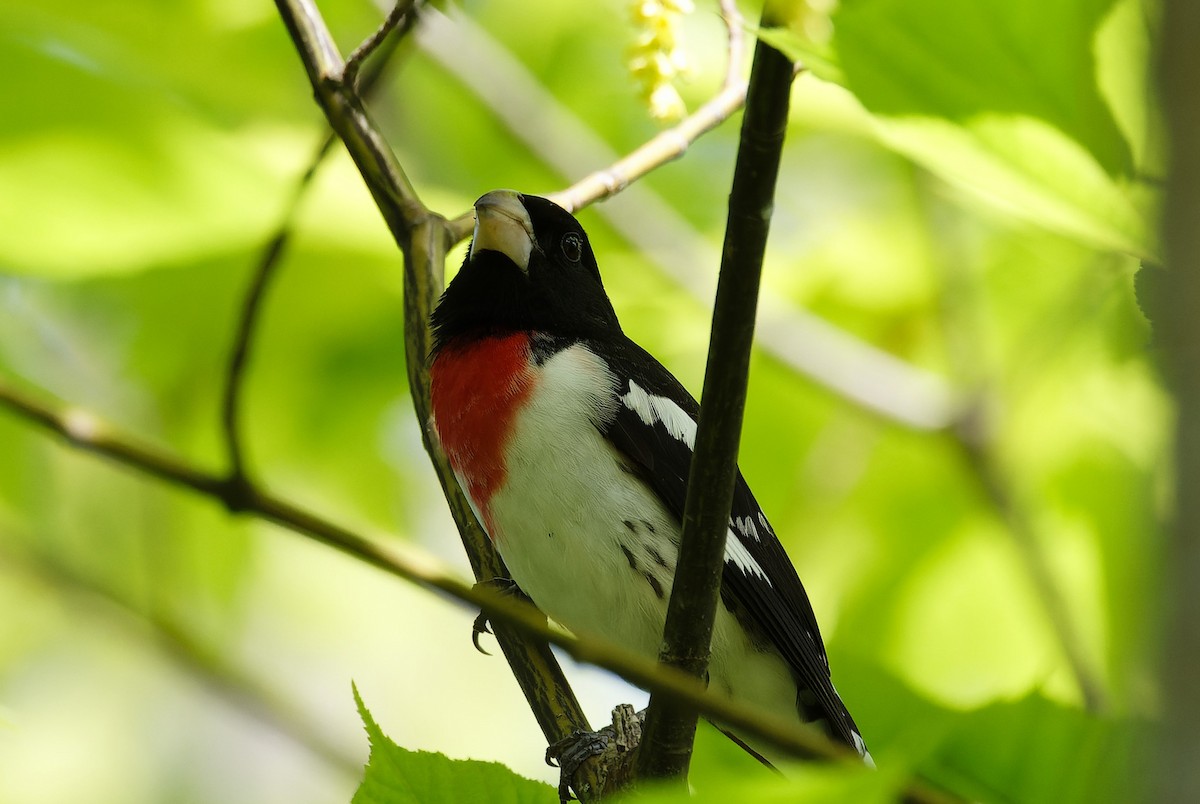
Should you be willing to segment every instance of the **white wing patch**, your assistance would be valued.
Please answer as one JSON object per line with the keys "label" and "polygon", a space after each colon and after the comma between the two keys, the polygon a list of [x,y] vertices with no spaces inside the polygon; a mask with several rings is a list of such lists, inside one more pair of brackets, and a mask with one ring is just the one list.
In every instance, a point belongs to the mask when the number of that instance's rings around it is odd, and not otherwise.
{"label": "white wing patch", "polygon": [[739,533],[747,539],[757,542],[762,540],[753,519],[749,516],[732,518],[732,523]]}
{"label": "white wing patch", "polygon": [[635,382],[630,379],[628,392],[620,400],[631,410],[635,412],[644,424],[652,426],[657,422],[662,424],[671,436],[683,442],[690,448],[694,448],[697,423],[681,408],[673,401],[668,398],[648,393]]}
{"label": "white wing patch", "polygon": [[[670,435],[693,449],[697,425],[690,415],[671,399],[649,393],[630,379],[628,392],[621,397],[621,402],[638,415],[639,419],[649,427],[660,422]],[[725,549],[725,561],[732,563],[748,576],[753,576],[769,583],[766,573],[746,548],[732,527],[727,534]],[[759,540],[759,535],[753,519],[747,516],[731,522],[747,539]]]}
{"label": "white wing patch", "polygon": [[726,562],[731,562],[748,576],[754,576],[771,586],[770,582],[761,566],[748,551],[732,527],[727,533],[724,556]]}
{"label": "white wing patch", "polygon": [[854,742],[854,746],[866,765],[872,768],[876,767],[873,758],[867,749],[864,741],[860,734],[856,731],[851,731],[851,736]]}

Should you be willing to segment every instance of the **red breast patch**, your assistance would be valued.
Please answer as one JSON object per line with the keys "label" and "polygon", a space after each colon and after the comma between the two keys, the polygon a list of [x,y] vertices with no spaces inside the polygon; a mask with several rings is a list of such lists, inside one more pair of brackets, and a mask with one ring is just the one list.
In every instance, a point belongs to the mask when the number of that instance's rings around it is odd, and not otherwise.
{"label": "red breast patch", "polygon": [[483,525],[493,539],[495,534],[489,511],[490,498],[503,485],[506,476],[505,449],[516,415],[533,390],[535,378],[530,359],[529,338],[525,333],[478,339],[461,346],[451,343],[442,349],[431,367],[431,397],[435,428],[452,467],[464,485],[464,490],[484,519]]}

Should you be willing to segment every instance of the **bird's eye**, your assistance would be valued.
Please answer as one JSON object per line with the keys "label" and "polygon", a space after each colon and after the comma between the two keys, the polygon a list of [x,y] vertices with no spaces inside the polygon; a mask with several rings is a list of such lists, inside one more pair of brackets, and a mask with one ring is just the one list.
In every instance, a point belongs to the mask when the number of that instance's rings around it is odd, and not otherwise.
{"label": "bird's eye", "polygon": [[560,247],[565,257],[571,262],[579,262],[582,256],[582,240],[578,234],[570,233],[563,237]]}

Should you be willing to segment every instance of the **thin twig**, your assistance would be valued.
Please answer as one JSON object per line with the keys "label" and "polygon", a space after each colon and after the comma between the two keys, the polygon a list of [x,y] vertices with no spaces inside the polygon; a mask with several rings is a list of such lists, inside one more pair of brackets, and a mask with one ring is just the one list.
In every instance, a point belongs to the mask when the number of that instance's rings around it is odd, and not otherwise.
{"label": "thin twig", "polygon": [[576,211],[612,196],[643,176],[667,163],[683,156],[694,141],[726,120],[744,104],[746,93],[746,82],[736,82],[724,89],[672,128],[660,132],[645,143],[607,167],[584,177],[566,189],[551,194],[548,198],[569,211]]}
{"label": "thin twig", "polygon": [[[226,369],[222,397],[222,430],[229,463],[229,474],[231,483],[244,483],[247,476],[240,423],[241,401],[244,395],[245,373],[252,349],[254,333],[259,321],[267,290],[292,234],[293,226],[300,204],[317,171],[328,155],[337,139],[333,131],[328,131],[309,160],[308,165],[295,184],[276,231],[262,250],[242,302],[234,342]],[[367,95],[378,85],[386,67],[402,36],[411,29],[415,14],[404,18],[404,28],[380,51],[380,57],[366,73],[359,87],[360,94]],[[385,37],[380,37],[370,50],[379,47]]]}
{"label": "thin twig", "polygon": [[[277,6],[313,85],[315,96],[330,124],[346,146],[405,258],[405,328],[410,390],[428,454],[437,473],[475,575],[480,580],[507,577],[507,570],[491,543],[481,531],[442,451],[426,425],[429,418],[429,385],[426,364],[429,342],[429,317],[443,286],[445,253],[451,244],[444,218],[427,210],[351,87],[345,84],[339,55],[323,19],[311,0],[277,0]],[[502,623],[493,632],[549,744],[560,741],[577,730],[590,730],[589,722],[548,645]],[[599,796],[601,779],[596,761],[584,762],[572,781],[580,796]]]}
{"label": "thin twig", "polygon": [[[495,622],[505,622],[529,638],[558,646],[579,661],[608,669],[646,689],[677,698],[701,713],[795,756],[858,759],[816,730],[796,725],[772,713],[736,702],[716,692],[708,692],[699,681],[594,635],[572,636],[549,626],[544,616],[529,604],[460,581],[437,561],[410,546],[393,545],[388,548],[251,485],[236,491],[236,507],[231,502],[231,489],[225,480],[155,449],[135,444],[90,414],[71,407],[60,411],[0,382],[0,406],[66,440],[71,446],[107,457],[121,465],[209,497],[231,507],[313,539],[393,575],[485,613]],[[921,801],[938,802],[954,800],[917,782],[909,787],[919,793]]]}
{"label": "thin twig", "polygon": [[415,0],[398,0],[379,28],[353,51],[347,59],[343,71],[343,81],[361,95],[365,95],[364,89],[358,86],[357,80],[359,71],[363,63],[382,43],[393,30],[405,19],[405,28],[411,28],[411,22],[416,16],[409,16],[415,6]]}
{"label": "thin twig", "polygon": [[[920,430],[942,430],[955,424],[961,408],[957,393],[939,375],[917,368],[810,313],[767,299],[762,300],[757,336],[760,349],[839,396],[887,421]],[[618,164],[623,158],[550,94],[516,58],[468,18],[450,17],[430,9],[415,39],[424,52],[454,76],[536,155],[567,179],[576,176],[581,164]],[[710,279],[696,267],[714,263],[714,250],[684,217],[643,182],[634,183],[627,173],[620,204],[602,204],[594,208],[643,257],[705,305],[714,297]],[[469,237],[474,219],[469,211],[449,223],[453,243]],[[622,179],[606,179],[603,172],[580,182],[595,182],[598,190],[622,184]],[[577,209],[567,197],[575,188],[569,188],[552,197]],[[547,132],[555,132],[554,148],[546,148]],[[668,147],[674,138],[667,131],[659,147]]]}
{"label": "thin twig", "polygon": [[1155,341],[1163,349],[1176,406],[1174,441],[1174,507],[1165,556],[1165,581],[1160,610],[1165,616],[1160,655],[1163,726],[1157,748],[1161,757],[1156,790],[1148,791],[1147,801],[1200,802],[1200,690],[1196,683],[1196,669],[1200,664],[1200,493],[1200,345],[1200,232],[1196,214],[1200,204],[1200,101],[1193,90],[1200,75],[1200,51],[1195,46],[1195,32],[1200,29],[1200,6],[1192,0],[1166,0],[1161,9],[1161,44],[1157,67],[1157,84],[1164,112],[1169,170],[1165,191],[1162,225],[1167,270],[1163,272],[1163,308],[1156,324]]}
{"label": "thin twig", "polygon": [[744,53],[744,19],[737,5],[736,0],[719,0],[720,14],[726,27],[727,37],[727,63],[722,88],[727,89],[740,83],[740,75]]}
{"label": "thin twig", "polygon": [[354,89],[345,81],[343,60],[324,21],[312,0],[276,0],[276,5],[308,74],[317,100],[331,126],[342,141],[364,180],[398,245],[403,249],[411,228],[431,214],[421,202],[417,193],[392,151],[370,119]]}
{"label": "thin twig", "polygon": [[331,149],[336,137],[331,133],[325,136],[296,185],[282,217],[282,222],[261,253],[243,300],[234,339],[234,343],[226,369],[222,398],[222,421],[224,438],[229,464],[229,473],[234,482],[245,482],[246,472],[240,425],[240,411],[246,369],[252,345],[253,334],[257,325],[268,285],[273,277],[292,232],[292,226],[298,206],[317,169]]}
{"label": "thin twig", "polygon": [[[732,502],[762,267],[786,129],[793,72],[792,62],[760,39],[756,46],[732,186],[694,454],[690,468],[681,542],[659,660],[699,678],[705,677],[721,583],[724,551]],[[695,710],[652,694],[647,712],[643,745],[638,756],[638,772],[643,778],[686,778],[697,721]]]}

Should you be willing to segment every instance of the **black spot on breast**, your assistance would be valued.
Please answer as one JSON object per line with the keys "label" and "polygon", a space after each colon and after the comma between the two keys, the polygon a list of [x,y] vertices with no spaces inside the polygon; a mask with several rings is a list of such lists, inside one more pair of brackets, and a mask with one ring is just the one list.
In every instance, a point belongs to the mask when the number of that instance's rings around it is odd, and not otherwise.
{"label": "black spot on breast", "polygon": [[642,525],[653,535],[656,531],[654,525],[650,522],[646,520],[642,520]]}
{"label": "black spot on breast", "polygon": [[649,571],[643,571],[643,575],[646,579],[657,596],[660,600],[664,599],[664,590],[662,585],[658,579]]}
{"label": "black spot on breast", "polygon": [[635,524],[630,520],[624,520],[623,523],[626,528],[632,533],[637,533],[637,528]]}
{"label": "black spot on breast", "polygon": [[621,544],[620,547],[628,562],[631,569],[637,571],[638,567],[635,558],[633,554],[625,545]]}
{"label": "black spot on breast", "polygon": [[647,546],[646,549],[647,553],[656,564],[666,570],[671,571],[672,568],[658,550],[651,546]]}

